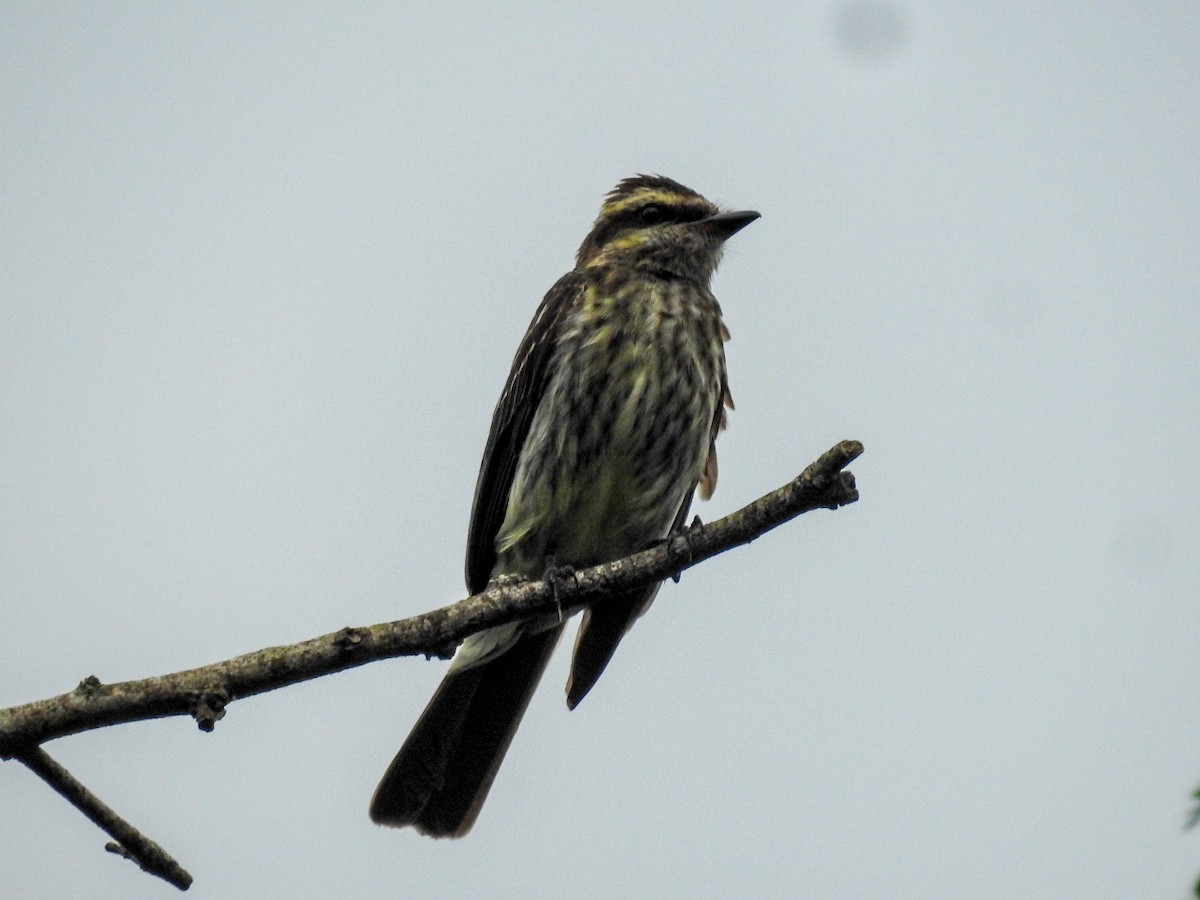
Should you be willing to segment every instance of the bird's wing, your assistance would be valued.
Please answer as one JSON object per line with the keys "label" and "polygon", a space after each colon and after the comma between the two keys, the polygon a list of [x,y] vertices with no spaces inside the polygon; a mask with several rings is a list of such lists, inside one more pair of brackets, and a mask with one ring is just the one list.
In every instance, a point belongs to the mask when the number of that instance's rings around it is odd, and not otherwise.
{"label": "bird's wing", "polygon": [[477,481],[468,536],[466,563],[467,590],[477,593],[486,587],[496,560],[495,538],[504,520],[516,467],[533,417],[550,380],[551,362],[562,317],[578,298],[584,284],[583,276],[573,271],[559,279],[544,297],[518,349],[507,381],[495,409]]}

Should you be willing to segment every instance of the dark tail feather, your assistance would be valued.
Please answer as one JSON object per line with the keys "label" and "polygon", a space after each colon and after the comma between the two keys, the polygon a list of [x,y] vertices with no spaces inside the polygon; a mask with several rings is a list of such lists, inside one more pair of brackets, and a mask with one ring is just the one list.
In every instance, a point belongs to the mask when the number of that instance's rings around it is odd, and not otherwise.
{"label": "dark tail feather", "polygon": [[567,685],[567,706],[573,710],[596,683],[611,659],[620,641],[632,626],[633,622],[649,608],[660,586],[656,584],[649,589],[640,588],[630,593],[608,598],[585,610],[578,630],[570,675]]}
{"label": "dark tail feather", "polygon": [[371,819],[379,824],[397,826],[413,825],[420,833],[436,837],[461,837],[471,829],[563,628],[561,624],[542,632],[523,635],[514,646],[495,659],[481,665],[448,674],[438,688],[378,786],[370,806]]}
{"label": "dark tail feather", "polygon": [[[573,710],[595,685],[614,654],[617,646],[636,620],[650,608],[662,583],[606,599],[585,610],[577,635],[570,676],[567,685],[567,706]],[[682,529],[693,497],[694,488],[684,497],[666,539]],[[718,422],[723,424],[724,410],[718,409]],[[710,462],[715,473],[715,455],[711,455]],[[725,387],[729,406],[733,405]]]}

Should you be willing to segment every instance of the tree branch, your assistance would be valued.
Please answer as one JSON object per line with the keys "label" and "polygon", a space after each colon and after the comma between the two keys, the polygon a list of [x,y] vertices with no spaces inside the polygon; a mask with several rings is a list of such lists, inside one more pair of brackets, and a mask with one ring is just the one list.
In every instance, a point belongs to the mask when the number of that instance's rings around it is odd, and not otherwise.
{"label": "tree branch", "polygon": [[698,521],[654,547],[616,561],[582,570],[554,583],[500,579],[480,593],[453,604],[407,619],[365,627],[352,627],[292,645],[268,648],[221,662],[161,676],[106,685],[91,675],[70,693],[0,710],[0,759],[18,758],[119,842],[108,849],[136,860],[142,867],[186,891],[192,879],[169,855],[114,813],[39,747],[42,742],[119,723],[186,714],[193,715],[202,731],[212,731],[229,702],[379,660],[404,655],[448,656],[466,636],[481,629],[533,615],[604,601],[602,597],[668,578],[724,551],[749,542],[802,513],[821,508],[835,509],[859,499],[852,474],[842,470],[864,451],[859,441],[842,441],[813,462],[796,479],[722,519],[704,525]]}
{"label": "tree branch", "polygon": [[67,694],[0,710],[0,758],[9,758],[45,741],[114,724],[184,714],[193,715],[202,731],[211,731],[231,701],[383,659],[406,655],[449,656],[464,637],[480,629],[555,609],[559,603],[572,609],[607,595],[663,579],[753,539],[804,512],[847,505],[858,499],[852,474],[841,471],[864,450],[857,441],[844,441],[825,453],[793,481],[718,521],[688,528],[659,545],[626,558],[579,571],[564,583],[552,586],[542,581],[498,582],[479,593],[451,605],[403,620],[366,627],[353,627],[291,645],[263,649],[217,663],[165,675],[105,685],[92,675]]}
{"label": "tree branch", "polygon": [[145,836],[123,819],[39,747],[34,747],[15,755],[18,759],[45,781],[95,824],[115,839],[115,843],[106,844],[106,850],[135,861],[143,870],[162,878],[185,892],[192,883],[192,876],[157,844]]}

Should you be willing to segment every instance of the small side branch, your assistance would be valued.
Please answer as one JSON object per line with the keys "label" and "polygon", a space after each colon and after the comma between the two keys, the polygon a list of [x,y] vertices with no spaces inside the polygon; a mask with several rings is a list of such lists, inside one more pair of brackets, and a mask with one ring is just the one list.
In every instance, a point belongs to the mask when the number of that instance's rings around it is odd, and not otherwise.
{"label": "small side branch", "polygon": [[859,441],[844,441],[827,451],[794,480],[723,519],[682,530],[655,547],[622,559],[576,572],[574,577],[559,584],[499,580],[481,593],[442,608],[404,620],[367,627],[349,628],[293,645],[268,648],[214,664],[157,677],[106,685],[92,675],[67,694],[0,710],[0,759],[19,759],[117,841],[106,849],[136,861],[141,868],[186,891],[192,877],[156,844],[128,824],[41,749],[42,742],[114,724],[174,715],[192,715],[202,731],[212,731],[231,701],[390,657],[406,655],[449,656],[457,644],[474,631],[532,615],[603,602],[605,596],[671,577],[719,553],[748,542],[804,512],[821,508],[835,509],[859,499],[853,476],[843,469],[864,451]]}
{"label": "small side branch", "polygon": [[157,844],[145,836],[116,813],[38,746],[16,754],[17,758],[99,827],[114,838],[115,843],[106,844],[106,849],[136,862],[142,870],[161,878],[185,892],[192,883],[192,876]]}

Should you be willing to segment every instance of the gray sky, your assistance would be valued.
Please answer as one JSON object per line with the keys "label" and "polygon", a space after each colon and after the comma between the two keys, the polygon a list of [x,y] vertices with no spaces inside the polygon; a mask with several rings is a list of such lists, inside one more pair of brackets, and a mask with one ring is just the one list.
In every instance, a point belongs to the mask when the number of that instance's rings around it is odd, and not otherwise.
{"label": "gray sky", "polygon": [[[210,736],[181,719],[125,726],[55,742],[49,751],[194,872],[193,897],[434,896],[940,898],[1182,897],[1200,869],[1200,834],[1181,831],[1200,772],[1200,681],[1196,648],[1200,544],[1200,364],[1200,9],[1191,3],[879,3],[549,5],[485,11],[483,5],[7,4],[0,14],[0,706],[60,693],[91,673],[106,681],[159,674],[338,629],[411,615],[459,598],[468,510],[489,417],[517,343],[541,295],[567,267],[605,192],[622,176],[657,171],[764,218],[736,237],[714,284],[734,338],[727,349],[737,410],[720,442],[721,486],[700,515],[714,519],[785,481],[839,438],[862,439],[859,505],[798,520],[667,585],[585,704],[569,715],[562,699],[567,653],[559,650],[472,835],[454,843],[373,827],[365,812],[372,789],[445,668],[423,660],[395,660],[239,703]],[[105,837],[19,765],[0,765],[0,894],[7,898],[159,898],[174,892],[101,850]]]}

